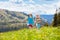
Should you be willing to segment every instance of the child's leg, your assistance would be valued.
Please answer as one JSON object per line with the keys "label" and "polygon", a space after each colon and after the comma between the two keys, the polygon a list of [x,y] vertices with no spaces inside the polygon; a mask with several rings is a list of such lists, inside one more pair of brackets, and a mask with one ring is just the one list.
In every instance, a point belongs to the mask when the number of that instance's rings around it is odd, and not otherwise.
{"label": "child's leg", "polygon": [[40,23],[37,23],[36,25],[38,30],[39,28],[40,30],[40,25],[41,27]]}

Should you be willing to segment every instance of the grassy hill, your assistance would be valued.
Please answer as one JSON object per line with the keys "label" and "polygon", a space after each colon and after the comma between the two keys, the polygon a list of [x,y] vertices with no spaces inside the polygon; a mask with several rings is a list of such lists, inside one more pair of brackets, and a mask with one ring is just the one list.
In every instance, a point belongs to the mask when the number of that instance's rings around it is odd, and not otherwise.
{"label": "grassy hill", "polygon": [[38,30],[36,29],[25,29],[14,31],[7,32],[1,33],[0,34],[0,40],[60,40],[60,28],[59,30],[56,26],[55,28],[53,27],[43,27]]}

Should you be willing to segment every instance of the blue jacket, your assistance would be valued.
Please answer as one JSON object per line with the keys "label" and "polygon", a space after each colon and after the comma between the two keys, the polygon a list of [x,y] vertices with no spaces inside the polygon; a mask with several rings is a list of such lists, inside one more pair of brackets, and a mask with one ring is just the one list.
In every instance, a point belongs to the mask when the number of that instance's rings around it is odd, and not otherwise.
{"label": "blue jacket", "polygon": [[34,18],[33,17],[29,18],[31,17],[28,17],[28,24],[30,24],[34,25]]}

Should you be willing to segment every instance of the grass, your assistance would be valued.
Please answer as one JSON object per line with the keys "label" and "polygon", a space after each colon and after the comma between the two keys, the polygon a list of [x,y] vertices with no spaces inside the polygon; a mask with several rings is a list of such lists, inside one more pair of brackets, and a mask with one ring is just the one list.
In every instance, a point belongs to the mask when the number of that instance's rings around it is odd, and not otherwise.
{"label": "grass", "polygon": [[0,33],[0,40],[60,40],[60,29],[59,29],[56,27],[43,27],[38,30],[33,28],[34,29],[25,29],[14,31],[12,31]]}

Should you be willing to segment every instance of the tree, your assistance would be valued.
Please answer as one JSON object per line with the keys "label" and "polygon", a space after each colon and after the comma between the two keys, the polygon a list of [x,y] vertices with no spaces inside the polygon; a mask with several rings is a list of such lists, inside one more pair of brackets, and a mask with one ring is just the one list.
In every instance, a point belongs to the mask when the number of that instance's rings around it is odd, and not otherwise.
{"label": "tree", "polygon": [[57,26],[57,13],[55,13],[54,17],[53,26]]}
{"label": "tree", "polygon": [[54,16],[53,26],[60,26],[60,7],[57,11],[56,9],[56,12]]}
{"label": "tree", "polygon": [[60,26],[60,11],[57,16],[57,25]]}

